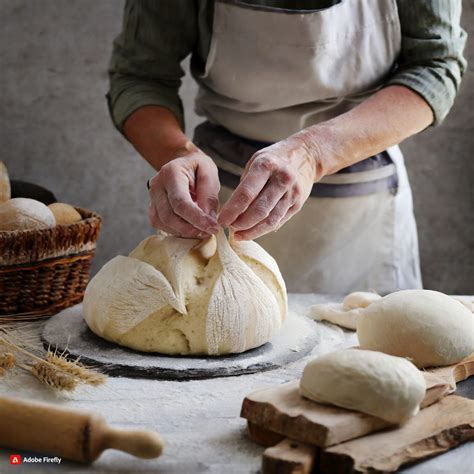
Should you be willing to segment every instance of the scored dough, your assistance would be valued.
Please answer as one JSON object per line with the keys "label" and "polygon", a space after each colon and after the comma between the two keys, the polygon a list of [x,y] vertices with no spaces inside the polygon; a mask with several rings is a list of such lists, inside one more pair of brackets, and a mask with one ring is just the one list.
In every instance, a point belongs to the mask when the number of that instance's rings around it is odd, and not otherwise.
{"label": "scored dough", "polygon": [[366,413],[396,424],[402,423],[419,411],[420,403],[424,398],[426,390],[426,385],[423,375],[412,363],[405,359],[388,355],[378,352],[354,349],[348,349],[327,354],[310,361],[305,368],[300,383],[300,391],[301,395],[314,401],[337,406]]}
{"label": "scored dough", "polygon": [[248,242],[244,245],[232,244],[222,231],[205,244],[197,240],[158,235],[147,238],[127,257],[119,256],[104,266],[92,280],[86,290],[84,301],[84,317],[90,328],[101,337],[136,350],[169,354],[205,354],[214,355],[243,352],[268,342],[279,329],[287,311],[287,300],[285,286],[275,260],[257,244]]}
{"label": "scored dough", "polygon": [[394,355],[408,358],[419,367],[442,366],[456,363],[474,352],[474,316],[463,304],[451,297],[439,292],[428,290],[403,290],[386,296],[380,300],[373,303],[363,311],[357,326],[357,334],[361,348],[383,352]]}

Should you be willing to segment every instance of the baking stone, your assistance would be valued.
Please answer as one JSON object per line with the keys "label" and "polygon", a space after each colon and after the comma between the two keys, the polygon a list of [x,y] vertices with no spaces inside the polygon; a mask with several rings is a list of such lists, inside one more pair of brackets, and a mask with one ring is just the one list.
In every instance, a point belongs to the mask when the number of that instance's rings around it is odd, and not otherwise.
{"label": "baking stone", "polygon": [[107,341],[95,335],[87,326],[82,316],[82,305],[80,304],[62,311],[48,320],[42,332],[42,340],[45,347],[62,352],[69,358],[79,357],[84,363],[93,365],[109,375],[136,378],[179,380],[233,376],[271,370],[284,366],[301,358],[309,353],[319,340],[317,328],[313,321],[290,312],[284,324],[272,341],[258,348],[236,355],[212,357],[183,356],[177,357],[154,353],[138,352]]}

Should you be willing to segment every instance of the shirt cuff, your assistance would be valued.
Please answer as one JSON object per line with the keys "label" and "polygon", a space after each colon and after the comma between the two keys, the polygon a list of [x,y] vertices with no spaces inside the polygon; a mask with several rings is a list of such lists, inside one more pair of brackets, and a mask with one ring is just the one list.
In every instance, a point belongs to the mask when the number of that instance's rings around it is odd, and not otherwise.
{"label": "shirt cuff", "polygon": [[168,109],[174,114],[183,130],[184,130],[184,116],[182,104],[178,95],[171,91],[163,90],[159,90],[155,87],[147,85],[137,85],[132,87],[129,86],[118,94],[114,94],[111,90],[106,96],[110,115],[115,126],[122,133],[123,126],[128,117],[135,111],[144,106],[156,105],[164,107]]}
{"label": "shirt cuff", "polygon": [[431,125],[434,126],[441,124],[447,115],[452,106],[457,93],[457,89],[451,78],[447,77],[446,72],[443,68],[419,67],[415,67],[395,73],[393,77],[389,79],[385,86],[392,85],[402,85],[411,89],[420,95],[427,103],[433,111],[434,119]]}

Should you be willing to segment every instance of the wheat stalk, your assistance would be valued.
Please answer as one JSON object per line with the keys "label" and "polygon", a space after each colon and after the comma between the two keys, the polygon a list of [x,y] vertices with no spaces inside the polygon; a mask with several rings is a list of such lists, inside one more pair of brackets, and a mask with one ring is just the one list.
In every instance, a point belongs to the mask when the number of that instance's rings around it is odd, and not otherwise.
{"label": "wheat stalk", "polygon": [[14,367],[16,364],[16,357],[11,353],[5,353],[1,355],[0,356],[0,368],[4,369],[5,371],[10,369]]}
{"label": "wheat stalk", "polygon": [[76,388],[77,384],[76,380],[70,375],[59,371],[52,367],[45,361],[43,362],[37,362],[31,366],[31,373],[40,381],[46,385],[57,390],[72,391]]}
{"label": "wheat stalk", "polygon": [[48,350],[46,360],[64,372],[72,376],[80,382],[93,386],[97,386],[105,383],[106,379],[105,375],[88,368],[79,363],[78,358],[74,361],[69,361],[61,354],[59,355]]}
{"label": "wheat stalk", "polygon": [[[34,335],[30,332],[15,331],[15,329],[6,327],[0,327],[0,346],[6,346],[14,353],[6,352],[0,355],[0,376],[5,375],[6,371],[16,365],[20,368],[30,373],[47,386],[56,390],[72,391],[76,388],[78,384],[87,384],[93,386],[97,386],[103,384],[106,380],[106,376],[100,373],[90,369],[79,363],[79,358],[74,361],[70,361],[65,358],[63,354],[58,354],[48,349],[46,354],[38,352],[36,354],[29,350],[29,339]],[[21,364],[17,359],[13,353],[21,357]]]}

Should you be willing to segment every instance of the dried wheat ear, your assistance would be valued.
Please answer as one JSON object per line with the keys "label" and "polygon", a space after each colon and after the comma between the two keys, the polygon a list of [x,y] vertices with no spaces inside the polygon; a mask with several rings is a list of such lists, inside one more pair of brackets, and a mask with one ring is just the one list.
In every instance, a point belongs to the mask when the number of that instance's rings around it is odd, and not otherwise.
{"label": "dried wheat ear", "polygon": [[77,359],[73,361],[67,359],[63,353],[59,354],[48,349],[46,352],[34,349],[33,339],[30,328],[26,328],[24,332],[17,327],[0,327],[0,377],[4,376],[12,369],[16,368],[30,373],[43,384],[55,390],[62,391],[72,391],[80,384],[95,386],[103,385],[107,379],[105,375],[85,366]]}

